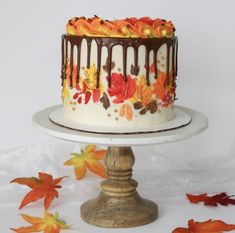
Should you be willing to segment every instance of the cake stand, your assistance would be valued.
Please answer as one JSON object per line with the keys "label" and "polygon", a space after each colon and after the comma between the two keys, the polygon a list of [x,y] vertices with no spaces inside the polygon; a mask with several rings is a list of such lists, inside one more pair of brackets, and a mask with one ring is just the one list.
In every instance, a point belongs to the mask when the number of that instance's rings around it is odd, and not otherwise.
{"label": "cake stand", "polygon": [[105,162],[107,169],[107,179],[101,182],[101,194],[96,198],[85,202],[81,207],[81,217],[86,222],[96,226],[112,228],[118,228],[133,227],[147,224],[157,219],[158,213],[158,207],[154,202],[144,199],[137,193],[136,189],[138,184],[132,177],[132,169],[135,158],[131,146],[135,146],[159,144],[173,142],[183,140],[191,137],[201,132],[207,128],[208,124],[207,118],[202,114],[194,110],[184,107],[177,106],[177,108],[188,113],[191,117],[191,122],[185,126],[170,130],[153,133],[129,134],[111,134],[93,133],[74,130],[55,124],[49,118],[49,114],[61,106],[54,106],[40,111],[33,116],[33,122],[34,126],[43,132],[51,136],[65,140],[82,143],[90,143],[104,145],[108,146]]}

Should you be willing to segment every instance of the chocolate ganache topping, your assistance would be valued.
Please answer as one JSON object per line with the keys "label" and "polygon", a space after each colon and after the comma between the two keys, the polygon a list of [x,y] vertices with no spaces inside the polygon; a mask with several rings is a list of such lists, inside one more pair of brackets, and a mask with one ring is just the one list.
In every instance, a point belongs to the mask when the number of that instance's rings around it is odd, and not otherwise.
{"label": "chocolate ganache topping", "polygon": [[[97,45],[97,80],[96,87],[99,88],[99,83],[101,64],[101,55],[102,47],[107,47],[108,51],[107,64],[107,69],[108,73],[107,77],[109,88],[111,85],[112,55],[112,48],[117,45],[122,46],[123,54],[123,72],[124,80],[127,81],[127,51],[128,47],[132,47],[134,50],[134,74],[138,76],[138,49],[142,44],[146,50],[145,57],[146,77],[146,81],[147,85],[150,85],[149,76],[149,66],[150,52],[153,51],[153,60],[155,76],[157,80],[157,54],[159,49],[162,45],[166,44],[167,48],[166,63],[166,74],[167,76],[165,84],[169,84],[170,80],[170,49],[172,48],[171,62],[173,69],[173,78],[177,77],[177,65],[178,41],[176,36],[169,38],[164,37],[160,38],[132,38],[98,37],[93,37],[72,35],[64,34],[62,37],[62,68],[61,72],[62,84],[64,79],[66,79],[66,68],[69,64],[71,71],[73,70],[74,62],[74,49],[76,45],[78,53],[76,64],[77,64],[76,83],[79,83],[80,63],[80,58],[81,46],[82,40],[86,40],[87,44],[87,68],[91,67],[90,66],[91,50],[91,44],[94,39]],[[70,74],[70,84],[72,88],[72,72]],[[68,50],[68,44],[70,43],[70,56]]]}

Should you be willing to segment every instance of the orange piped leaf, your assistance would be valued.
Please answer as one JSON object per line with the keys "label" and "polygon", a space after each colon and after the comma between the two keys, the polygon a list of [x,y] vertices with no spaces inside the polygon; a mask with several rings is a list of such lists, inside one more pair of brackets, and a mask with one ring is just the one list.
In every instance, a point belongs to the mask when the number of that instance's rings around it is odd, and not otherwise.
{"label": "orange piped leaf", "polygon": [[156,81],[155,81],[153,85],[154,87],[154,91],[157,97],[161,99],[163,99],[165,95],[167,90],[166,90],[165,86],[166,78],[166,76],[167,78],[166,73],[158,71],[158,77]]}
{"label": "orange piped leaf", "polygon": [[119,115],[122,117],[126,116],[125,115],[125,109],[126,107],[125,106],[127,105],[123,104],[120,109],[119,111]]}
{"label": "orange piped leaf", "polygon": [[126,105],[126,119],[129,121],[131,121],[133,117],[133,113],[131,105],[127,104]]}
{"label": "orange piped leaf", "polygon": [[130,104],[123,104],[120,109],[119,111],[119,115],[122,117],[124,117],[129,121],[131,121],[133,118],[133,112],[132,108]]}
{"label": "orange piped leaf", "polygon": [[152,100],[153,102],[152,96],[153,92],[153,88],[152,87],[147,85],[145,76],[142,75],[137,81],[136,84],[136,91],[132,99],[130,100],[133,102],[140,102],[144,105],[147,106]]}
{"label": "orange piped leaf", "polygon": [[78,180],[82,179],[85,175],[87,170],[87,168],[94,173],[104,178],[106,177],[106,171],[104,165],[98,161],[104,159],[106,152],[106,150],[96,150],[96,146],[90,144],[86,146],[85,150],[82,149],[80,154],[76,153],[71,153],[72,158],[64,163],[64,165],[69,166],[74,166],[74,170],[77,181]]}
{"label": "orange piped leaf", "polygon": [[224,192],[222,192],[222,193],[211,196],[208,196],[206,193],[197,195],[187,194],[186,195],[188,199],[191,203],[195,203],[204,202],[204,205],[213,206],[217,206],[219,204],[225,206],[226,206],[230,204],[235,205],[235,199],[230,198],[234,195],[230,196],[229,196]]}
{"label": "orange piped leaf", "polygon": [[17,178],[11,181],[11,183],[17,183],[22,185],[26,185],[32,189],[31,191],[27,193],[27,194],[22,201],[19,207],[19,209],[23,208],[25,206],[30,203],[34,202],[42,198],[46,198],[44,200],[44,206],[47,210],[55,197],[57,198],[58,197],[58,193],[56,189],[61,188],[61,186],[57,184],[60,183],[64,177],[61,177],[54,180],[52,176],[48,174],[44,173],[39,173],[39,178],[34,177],[26,178]]}
{"label": "orange piped leaf", "polygon": [[188,228],[179,227],[173,230],[172,233],[222,233],[225,231],[230,231],[235,229],[235,225],[233,224],[227,224],[224,222],[220,220],[210,220],[203,222],[196,222],[192,219],[191,218],[188,222]]}
{"label": "orange piped leaf", "polygon": [[41,232],[48,233],[59,233],[61,229],[66,229],[70,228],[70,225],[68,225],[63,221],[59,219],[59,217],[58,213],[52,214],[46,211],[44,212],[44,216],[43,218],[37,217],[32,217],[28,215],[24,214],[22,214],[22,216],[28,223],[32,224],[31,226],[16,228],[18,229],[12,228],[10,228],[11,230],[16,232],[19,233]]}

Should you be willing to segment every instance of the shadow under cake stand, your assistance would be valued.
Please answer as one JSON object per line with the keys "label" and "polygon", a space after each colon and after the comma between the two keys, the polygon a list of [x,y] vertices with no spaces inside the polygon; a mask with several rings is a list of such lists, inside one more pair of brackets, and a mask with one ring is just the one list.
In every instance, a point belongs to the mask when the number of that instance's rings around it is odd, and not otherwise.
{"label": "shadow under cake stand", "polygon": [[132,169],[135,159],[131,146],[161,144],[183,140],[191,137],[201,132],[207,128],[208,124],[207,118],[202,114],[194,110],[184,107],[177,106],[176,109],[184,112],[190,116],[191,121],[186,125],[174,129],[157,132],[145,133],[120,134],[106,133],[94,133],[75,130],[64,127],[52,122],[49,118],[50,114],[62,106],[60,105],[47,108],[36,113],[33,117],[33,123],[36,128],[49,135],[64,140],[83,143],[90,143],[104,145],[108,145],[107,153],[105,159],[105,163],[107,170],[107,179],[101,182],[101,192],[99,196],[82,204],[81,209],[81,217],[86,222],[96,226],[112,228],[121,228],[138,226],[150,223],[156,219],[158,215],[158,207],[154,202],[145,199],[140,196],[136,190],[138,183],[132,178]]}

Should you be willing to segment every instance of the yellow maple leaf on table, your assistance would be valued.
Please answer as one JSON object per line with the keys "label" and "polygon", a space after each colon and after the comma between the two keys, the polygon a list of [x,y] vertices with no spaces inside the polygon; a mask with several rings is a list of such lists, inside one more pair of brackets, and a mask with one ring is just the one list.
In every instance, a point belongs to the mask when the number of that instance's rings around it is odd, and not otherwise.
{"label": "yellow maple leaf on table", "polygon": [[74,166],[74,170],[76,178],[77,180],[81,179],[85,176],[87,169],[87,168],[94,173],[104,178],[106,177],[106,171],[104,165],[98,161],[104,159],[106,152],[106,150],[96,150],[96,146],[94,145],[87,145],[84,150],[82,149],[80,154],[76,153],[71,153],[72,158],[64,163],[64,165],[70,166]]}
{"label": "yellow maple leaf on table", "polygon": [[26,233],[35,232],[54,233],[59,233],[61,229],[66,229],[70,228],[70,225],[68,225],[63,221],[59,219],[59,217],[58,213],[52,214],[46,211],[44,213],[44,218],[37,217],[33,217],[25,214],[22,214],[22,216],[28,223],[32,224],[31,226],[16,228],[18,229],[10,228],[10,229],[18,233]]}

